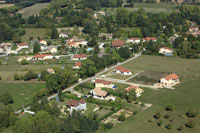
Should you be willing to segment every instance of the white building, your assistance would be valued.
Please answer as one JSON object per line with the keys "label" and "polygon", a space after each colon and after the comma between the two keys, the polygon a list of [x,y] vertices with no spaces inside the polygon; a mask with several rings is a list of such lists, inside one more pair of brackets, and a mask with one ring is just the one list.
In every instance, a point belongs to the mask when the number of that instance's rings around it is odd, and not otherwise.
{"label": "white building", "polygon": [[174,50],[171,48],[166,47],[162,47],[159,49],[159,53],[163,54],[167,53],[168,54],[173,54]]}
{"label": "white building", "polygon": [[86,101],[84,100],[76,101],[78,100],[70,100],[67,104],[68,109],[71,114],[73,111],[74,110],[79,111],[86,110],[87,109],[86,105]]}
{"label": "white building", "polygon": [[59,34],[59,37],[62,38],[67,38],[68,36],[68,34],[64,32],[63,32]]}
{"label": "white building", "polygon": [[48,53],[56,54],[58,50],[57,51],[57,46],[47,46],[46,51]]}
{"label": "white building", "polygon": [[74,55],[70,58],[73,60],[83,60],[87,59],[88,55],[82,54],[78,54]]}
{"label": "white building", "polygon": [[18,43],[17,45],[17,49],[20,50],[25,48],[29,48],[29,44],[27,43]]}
{"label": "white building", "polygon": [[40,43],[43,47],[43,45],[47,46],[47,41],[43,40],[40,40]]}
{"label": "white building", "polygon": [[109,88],[114,89],[114,83],[113,85],[112,81],[107,81],[100,79],[96,79],[95,82],[95,87],[98,88]]}
{"label": "white building", "polygon": [[53,59],[55,57],[51,54],[38,54],[32,57],[34,58],[31,59],[36,60],[40,60]]}
{"label": "white building", "polygon": [[129,91],[134,90],[134,91],[136,95],[136,97],[137,97],[141,96],[141,92],[142,93],[145,91],[137,86],[129,86],[129,87],[124,90],[127,92],[128,95]]}
{"label": "white building", "polygon": [[93,98],[104,100],[108,95],[109,94],[105,91],[101,90],[101,88],[96,88],[92,90],[91,89],[90,94],[91,94]]}
{"label": "white building", "polygon": [[81,65],[82,65],[81,62],[76,62],[74,66],[73,65],[73,69],[80,69]]}
{"label": "white building", "polygon": [[160,79],[160,81],[161,85],[166,86],[173,86],[181,82],[179,82],[179,77],[175,74],[171,74],[166,76],[165,77]]}
{"label": "white building", "polygon": [[128,38],[126,42],[129,43],[138,43],[136,44],[140,43],[140,38],[132,37],[133,38]]}
{"label": "white building", "polygon": [[122,75],[132,75],[132,73],[129,69],[119,66],[115,68],[115,72],[118,73]]}

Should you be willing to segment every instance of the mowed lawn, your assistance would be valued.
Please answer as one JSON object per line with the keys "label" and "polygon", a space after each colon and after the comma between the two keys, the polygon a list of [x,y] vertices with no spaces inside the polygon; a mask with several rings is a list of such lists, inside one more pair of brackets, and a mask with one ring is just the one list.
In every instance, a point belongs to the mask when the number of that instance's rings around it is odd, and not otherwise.
{"label": "mowed lawn", "polygon": [[14,100],[14,103],[12,105],[13,109],[15,110],[19,109],[23,107],[23,103],[25,107],[26,105],[31,103],[32,99],[33,96],[43,88],[45,87],[45,83],[0,83],[0,94],[7,93],[7,92],[11,94]]}
{"label": "mowed lawn", "polygon": [[40,12],[40,10],[45,8],[50,4],[48,3],[38,3],[40,4],[36,4],[32,6],[19,10],[17,13],[21,13],[23,18],[28,18],[30,16],[34,15],[38,15]]}
{"label": "mowed lawn", "polygon": [[[172,132],[170,133],[178,132],[177,129],[180,125],[184,125],[187,122],[193,118],[186,118],[185,112],[191,109],[195,109],[199,111],[200,109],[199,103],[200,99],[199,95],[200,93],[200,77],[197,77],[198,74],[200,74],[200,61],[169,57],[149,56],[143,55],[143,56],[129,62],[123,65],[124,66],[130,69],[135,69],[133,68],[144,70],[154,71],[161,72],[173,72],[177,74],[181,77],[181,84],[176,86],[174,90],[162,89],[158,91],[147,89],[149,88],[144,88],[144,92],[140,98],[139,96],[139,101],[153,104],[152,107],[140,113],[134,117],[129,118],[129,119],[106,132],[110,133],[122,133],[120,132],[127,133],[131,132],[138,133],[165,133]],[[164,125],[161,127],[157,127],[157,121],[152,117],[155,113],[160,111],[162,112],[162,116],[167,113],[164,108],[168,105],[173,105],[174,111],[170,113],[170,116],[173,116],[172,128],[173,129],[169,130],[164,127],[166,124],[171,123],[167,120],[164,120]],[[190,133],[189,132],[195,133],[199,133],[200,129],[200,118],[199,113],[197,119],[193,120],[197,123],[196,124],[195,128],[191,129],[184,127],[184,130],[180,132]],[[149,124],[148,120],[152,120],[153,122]],[[178,115],[182,115],[179,119]]]}
{"label": "mowed lawn", "polygon": [[39,37],[42,39],[46,38],[47,34],[46,29],[44,28],[24,28],[24,29],[26,32],[26,34],[21,37],[22,42],[28,42],[29,41],[29,37],[34,37],[32,38],[37,39]]}

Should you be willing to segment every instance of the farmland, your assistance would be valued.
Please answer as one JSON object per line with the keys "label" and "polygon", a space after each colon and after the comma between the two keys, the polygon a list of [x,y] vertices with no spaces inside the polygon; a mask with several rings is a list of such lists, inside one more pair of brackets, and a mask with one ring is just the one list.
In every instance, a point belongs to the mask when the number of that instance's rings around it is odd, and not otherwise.
{"label": "farmland", "polygon": [[45,28],[24,28],[24,29],[26,33],[26,34],[21,37],[22,41],[24,42],[28,42],[29,41],[29,37],[34,37],[32,38],[37,39],[39,36],[42,40],[42,38],[46,38],[47,34],[47,30],[46,32]]}
{"label": "farmland", "polygon": [[39,15],[41,9],[45,8],[50,4],[48,3],[39,3],[41,4],[36,4],[32,6],[19,10],[18,13],[21,13],[23,18],[28,18],[30,16],[35,15]]}

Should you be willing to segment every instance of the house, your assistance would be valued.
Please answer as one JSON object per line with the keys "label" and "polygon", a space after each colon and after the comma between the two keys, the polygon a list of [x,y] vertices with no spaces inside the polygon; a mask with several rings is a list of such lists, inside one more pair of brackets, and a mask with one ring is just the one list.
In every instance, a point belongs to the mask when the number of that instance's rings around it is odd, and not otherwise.
{"label": "house", "polygon": [[146,38],[142,38],[143,43],[144,42],[147,42],[152,41],[153,42],[157,42],[157,38],[155,37],[144,37]]}
{"label": "house", "polygon": [[55,18],[58,23],[62,21],[64,18],[62,17],[57,17]]}
{"label": "house", "polygon": [[113,40],[112,42],[112,46],[115,47],[121,47],[125,45],[125,44],[124,40]]}
{"label": "house", "polygon": [[129,43],[140,43],[140,38],[134,37],[130,37],[132,38],[128,38],[126,42]]}
{"label": "house", "polygon": [[173,55],[174,50],[171,48],[166,47],[162,47],[159,49],[159,53],[166,55]]}
{"label": "house", "polygon": [[93,98],[101,99],[105,99],[108,95],[109,94],[105,91],[104,91],[100,88],[96,88],[92,90],[91,89],[90,94],[91,94]]}
{"label": "house", "polygon": [[70,58],[73,60],[83,60],[87,59],[88,55],[82,54],[78,54],[74,55]]}
{"label": "house", "polygon": [[125,90],[127,93],[127,95],[130,90],[134,90],[134,91],[136,95],[136,97],[138,97],[142,95],[140,94],[144,92],[144,90],[143,90],[137,86],[130,86],[125,89]]}
{"label": "house", "polygon": [[132,75],[132,73],[129,69],[119,66],[115,68],[115,72],[118,73],[122,75]]}
{"label": "house", "polygon": [[104,36],[106,39],[112,39],[113,37],[113,35],[108,33],[101,33],[97,36],[102,39],[103,39]]}
{"label": "house", "polygon": [[81,44],[82,45],[84,46],[87,45],[88,42],[85,40],[83,39],[73,38],[69,40],[68,43],[68,44],[70,48],[74,47],[75,48],[79,48]]}
{"label": "house", "polygon": [[56,54],[57,52],[57,46],[49,46],[46,48],[46,52],[49,53]]}
{"label": "house", "polygon": [[51,54],[38,54],[32,57],[34,58],[31,59],[36,60],[40,60],[53,59],[55,57]]}
{"label": "house", "polygon": [[99,11],[94,14],[94,18],[97,19],[99,15],[100,16],[105,16],[105,12],[103,11]]}
{"label": "house", "polygon": [[161,85],[166,86],[173,86],[181,82],[179,82],[179,77],[175,74],[171,74],[166,76],[165,77],[160,79],[160,81]]}
{"label": "house", "polygon": [[109,88],[114,89],[114,83],[113,85],[112,81],[107,81],[100,79],[96,79],[95,82],[95,87],[98,88]]}
{"label": "house", "polygon": [[48,71],[47,72],[50,74],[54,74],[55,72],[55,70],[51,68],[50,68],[46,70]]}
{"label": "house", "polygon": [[47,41],[43,40],[40,40],[40,45],[45,46],[47,46]]}
{"label": "house", "polygon": [[76,62],[74,66],[73,65],[73,69],[79,69],[81,66],[82,65],[81,62]]}
{"label": "house", "polygon": [[59,34],[59,37],[62,38],[67,38],[68,36],[69,35],[65,32],[63,32]]}
{"label": "house", "polygon": [[194,32],[199,30],[199,27],[197,26],[192,26],[190,27],[189,28],[189,32]]}
{"label": "house", "polygon": [[18,43],[17,45],[17,49],[29,48],[29,44],[27,43]]}
{"label": "house", "polygon": [[74,112],[72,111],[74,110],[79,111],[86,110],[87,109],[86,105],[86,101],[84,100],[83,99],[78,101],[79,100],[72,100],[71,98],[71,100],[67,102],[67,107],[70,113]]}

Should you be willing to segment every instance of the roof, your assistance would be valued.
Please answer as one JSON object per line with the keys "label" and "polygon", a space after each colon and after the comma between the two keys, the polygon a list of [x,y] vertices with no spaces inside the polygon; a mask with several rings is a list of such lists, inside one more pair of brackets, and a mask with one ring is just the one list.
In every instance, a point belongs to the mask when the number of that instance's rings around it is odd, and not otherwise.
{"label": "roof", "polygon": [[163,47],[159,48],[161,49],[165,49],[173,51],[173,48]]}
{"label": "roof", "polygon": [[127,39],[131,40],[140,40],[140,38],[134,37],[132,37]]}
{"label": "roof", "polygon": [[102,90],[100,89],[102,88],[96,88],[92,90],[95,92],[95,95],[102,96],[106,96],[107,94],[107,92]]}
{"label": "roof", "polygon": [[167,81],[168,80],[172,79],[175,80],[180,78],[175,74],[171,74],[164,77]]}
{"label": "roof", "polygon": [[142,40],[150,41],[151,40],[157,40],[157,38],[155,37],[144,37],[146,38],[142,38]]}
{"label": "roof", "polygon": [[80,104],[84,104],[85,103],[85,99],[84,101],[83,99],[79,101],[77,100],[72,100],[72,99],[66,103],[68,104],[66,105],[76,107],[80,105]]}
{"label": "roof", "polygon": [[189,27],[189,29],[195,29],[200,27],[197,26],[193,26]]}
{"label": "roof", "polygon": [[89,55],[81,54],[77,54],[72,56],[74,57],[72,58],[85,58],[83,57],[87,58],[88,56]]}
{"label": "roof", "polygon": [[18,43],[17,46],[28,46],[30,44],[26,43]]}
{"label": "roof", "polygon": [[95,83],[101,83],[105,85],[109,85],[112,84],[112,81],[107,81],[99,79],[97,79],[96,78]]}
{"label": "roof", "polygon": [[62,17],[56,17],[56,20],[62,20],[64,18]]}
{"label": "roof", "polygon": [[38,54],[33,57],[34,58],[43,58],[47,56],[54,56],[51,54]]}
{"label": "roof", "polygon": [[113,40],[112,42],[112,46],[118,46],[116,47],[120,46],[124,46],[125,43],[124,40]]}
{"label": "roof", "polygon": [[55,49],[53,48],[57,49],[57,46],[49,46],[48,45],[47,50]]}
{"label": "roof", "polygon": [[119,66],[115,68],[117,69],[115,70],[119,70],[121,72],[131,72],[129,69]]}
{"label": "roof", "polygon": [[47,72],[51,73],[55,72],[54,69],[50,68],[46,70],[48,71]]}
{"label": "roof", "polygon": [[76,42],[73,41],[69,41],[68,44],[71,45],[76,45]]}
{"label": "roof", "polygon": [[76,66],[80,67],[82,65],[81,62],[76,62],[75,65]]}
{"label": "roof", "polygon": [[131,90],[135,90],[139,87],[135,86],[130,86],[124,90],[127,92],[129,92]]}

